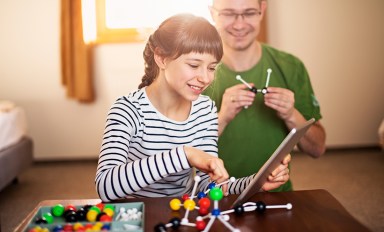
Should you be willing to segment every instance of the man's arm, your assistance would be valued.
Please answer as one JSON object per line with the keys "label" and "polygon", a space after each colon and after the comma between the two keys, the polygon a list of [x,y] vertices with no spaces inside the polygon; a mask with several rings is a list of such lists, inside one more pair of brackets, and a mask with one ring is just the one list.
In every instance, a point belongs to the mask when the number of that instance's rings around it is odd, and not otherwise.
{"label": "man's arm", "polygon": [[[308,130],[304,136],[300,140],[298,144],[300,150],[314,158],[318,158],[323,155],[326,149],[325,145],[325,141],[326,135],[325,130],[320,121],[316,121]],[[295,108],[291,119],[285,121],[288,128],[291,129],[305,123],[306,119],[299,113]]]}
{"label": "man's arm", "polygon": [[[275,87],[268,87],[268,94],[265,95],[265,105],[275,110],[280,118],[284,121],[288,129],[290,130],[306,122],[307,121],[304,117],[294,106],[294,94],[291,90]],[[298,144],[300,149],[304,152],[315,158],[317,158],[324,154],[325,150],[325,130],[318,120],[307,132]]]}

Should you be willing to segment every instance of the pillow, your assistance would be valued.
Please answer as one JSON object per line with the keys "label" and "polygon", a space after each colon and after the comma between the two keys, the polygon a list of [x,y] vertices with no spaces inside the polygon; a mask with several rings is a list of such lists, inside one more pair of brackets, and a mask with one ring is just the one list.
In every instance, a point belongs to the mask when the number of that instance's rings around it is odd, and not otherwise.
{"label": "pillow", "polygon": [[0,107],[0,151],[10,146],[15,144],[21,140],[27,133],[27,127],[26,118],[24,110],[20,107],[15,106],[13,103],[7,102],[1,102]]}
{"label": "pillow", "polygon": [[7,112],[11,110],[15,107],[15,104],[13,102],[4,100],[0,100],[0,112]]}

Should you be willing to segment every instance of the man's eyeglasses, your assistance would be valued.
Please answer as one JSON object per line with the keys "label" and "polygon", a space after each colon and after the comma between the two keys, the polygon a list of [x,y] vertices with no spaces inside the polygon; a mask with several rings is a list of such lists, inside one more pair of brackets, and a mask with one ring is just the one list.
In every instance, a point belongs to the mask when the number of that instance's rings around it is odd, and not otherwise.
{"label": "man's eyeglasses", "polygon": [[257,19],[258,19],[261,14],[261,11],[257,9],[248,9],[241,13],[236,13],[235,11],[231,10],[219,10],[215,8],[211,7],[214,11],[216,11],[218,15],[223,21],[227,22],[227,23],[236,21],[240,15],[245,22],[251,22]]}

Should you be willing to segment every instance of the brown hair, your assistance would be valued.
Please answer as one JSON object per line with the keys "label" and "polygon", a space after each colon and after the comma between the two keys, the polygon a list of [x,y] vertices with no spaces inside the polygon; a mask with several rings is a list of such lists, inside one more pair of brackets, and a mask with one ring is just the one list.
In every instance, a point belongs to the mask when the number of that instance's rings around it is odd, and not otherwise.
{"label": "brown hair", "polygon": [[145,64],[145,73],[142,78],[142,82],[139,86],[139,88],[150,85],[158,75],[159,69],[154,59],[154,55],[155,53],[165,58],[177,59],[180,56],[192,52],[212,54],[219,62],[223,55],[223,48],[220,36],[214,26],[209,23],[205,18],[192,15],[193,14],[177,14],[165,20],[154,33],[150,36],[143,53]]}

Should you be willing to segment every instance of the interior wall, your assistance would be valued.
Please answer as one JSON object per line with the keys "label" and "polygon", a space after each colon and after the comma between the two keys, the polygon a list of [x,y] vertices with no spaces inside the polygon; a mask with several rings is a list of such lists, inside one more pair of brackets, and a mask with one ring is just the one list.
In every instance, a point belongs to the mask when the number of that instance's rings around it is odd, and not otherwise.
{"label": "interior wall", "polygon": [[[59,0],[0,0],[0,29],[2,33],[0,40],[0,99],[11,100],[25,109],[29,128],[29,134],[35,142],[35,160],[75,159],[94,158],[98,156],[107,111],[114,100],[119,96],[136,89],[140,81],[144,68],[142,56],[144,43],[99,45],[95,48],[94,67],[97,100],[91,104],[81,104],[65,97],[65,91],[60,82],[59,10]],[[268,24],[268,39],[272,45],[297,55],[304,61],[311,76],[314,87],[322,107],[323,123],[327,130],[327,147],[335,147],[371,146],[378,143],[377,129],[384,116],[383,98],[384,75],[382,67],[383,60],[379,55],[383,54],[384,28],[379,22],[384,22],[384,0],[368,0],[360,3],[356,0],[322,1],[290,0],[269,1]]]}
{"label": "interior wall", "polygon": [[282,0],[276,1],[270,0],[268,14],[268,33],[269,42],[276,47],[292,53],[303,60],[309,72],[314,89],[320,103],[323,116],[323,120],[327,133],[327,147],[351,147],[376,144],[378,140],[378,128],[384,117],[384,71],[383,67],[384,39],[384,0],[368,0],[363,2],[356,0],[342,0],[334,1],[330,0],[318,1],[292,0]]}

